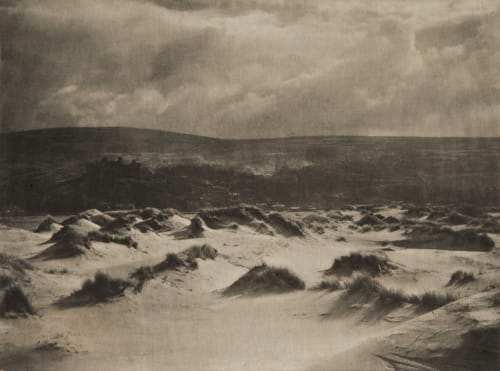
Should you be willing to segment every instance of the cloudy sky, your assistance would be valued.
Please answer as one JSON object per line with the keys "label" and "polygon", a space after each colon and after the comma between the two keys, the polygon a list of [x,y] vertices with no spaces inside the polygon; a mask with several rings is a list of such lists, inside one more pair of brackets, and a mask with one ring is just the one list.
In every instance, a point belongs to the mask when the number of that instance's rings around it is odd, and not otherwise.
{"label": "cloudy sky", "polygon": [[229,138],[322,135],[500,136],[500,11],[495,0],[112,0],[0,0],[1,83],[0,90],[0,128],[2,132],[61,126],[134,126]]}

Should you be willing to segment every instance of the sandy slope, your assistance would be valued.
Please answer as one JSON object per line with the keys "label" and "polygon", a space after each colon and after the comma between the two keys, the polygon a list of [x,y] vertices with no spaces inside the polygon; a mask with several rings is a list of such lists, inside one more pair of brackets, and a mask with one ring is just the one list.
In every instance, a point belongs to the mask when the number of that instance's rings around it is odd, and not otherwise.
{"label": "sandy slope", "polygon": [[[336,228],[327,229],[321,235],[310,232],[305,239],[262,235],[249,228],[206,230],[202,238],[179,239],[175,233],[133,232],[140,248],[134,249],[115,243],[94,242],[92,254],[67,259],[31,261],[35,269],[28,272],[29,282],[25,289],[40,314],[24,319],[0,319],[0,369],[15,370],[333,370],[441,369],[446,362],[446,354],[461,346],[461,337],[472,329],[500,326],[500,308],[492,306],[491,301],[500,286],[500,255],[496,251],[486,252],[415,250],[395,248],[383,250],[380,242],[400,239],[403,233],[383,231],[362,233],[348,227],[350,222],[336,222]],[[375,320],[365,320],[370,305],[355,306],[341,313],[342,292],[315,291],[310,289],[323,278],[323,271],[331,266],[334,259],[352,251],[373,252],[386,255],[398,268],[393,274],[377,278],[386,286],[418,294],[428,291],[453,292],[463,296],[460,300],[428,313],[419,313],[408,304],[390,311]],[[177,253],[192,245],[208,242],[220,252],[215,260],[198,261],[198,270],[168,271],[147,282],[140,294],[127,289],[125,296],[103,304],[66,309],[52,305],[58,298],[68,295],[98,270],[123,278],[139,266],[157,264],[170,252]],[[305,281],[307,290],[284,294],[255,297],[223,297],[220,292],[253,266],[262,263],[288,267]],[[15,228],[1,227],[0,232],[0,251],[27,259],[41,251],[50,233],[38,234]],[[477,281],[463,287],[446,287],[450,274],[459,268],[476,273]],[[400,209],[385,209],[385,213],[401,217]],[[64,268],[69,271],[65,274],[48,272]],[[345,237],[347,242],[335,241],[339,236]]]}

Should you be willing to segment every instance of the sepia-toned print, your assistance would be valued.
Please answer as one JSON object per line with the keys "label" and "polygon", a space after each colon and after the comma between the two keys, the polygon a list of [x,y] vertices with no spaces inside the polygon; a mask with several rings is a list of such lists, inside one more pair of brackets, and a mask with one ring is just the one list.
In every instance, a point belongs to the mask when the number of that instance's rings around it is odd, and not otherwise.
{"label": "sepia-toned print", "polygon": [[0,0],[0,371],[417,371],[492,371],[500,369],[500,4],[491,0]]}

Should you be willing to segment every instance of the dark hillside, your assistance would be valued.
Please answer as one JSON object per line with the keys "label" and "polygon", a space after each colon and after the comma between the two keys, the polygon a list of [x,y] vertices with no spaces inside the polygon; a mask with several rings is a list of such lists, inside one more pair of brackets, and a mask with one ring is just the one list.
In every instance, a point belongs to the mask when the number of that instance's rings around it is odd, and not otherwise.
{"label": "dark hillside", "polygon": [[[128,128],[64,128],[0,134],[0,209],[24,212],[73,211],[85,208],[133,204],[137,206],[175,207],[194,211],[200,207],[225,206],[238,202],[276,204],[295,206],[333,207],[348,203],[367,203],[399,200],[421,204],[428,202],[499,205],[500,163],[500,139],[494,138],[315,137],[251,140],[225,140],[159,131]],[[103,157],[108,160],[107,165],[102,163]],[[111,165],[121,161],[122,165]]]}

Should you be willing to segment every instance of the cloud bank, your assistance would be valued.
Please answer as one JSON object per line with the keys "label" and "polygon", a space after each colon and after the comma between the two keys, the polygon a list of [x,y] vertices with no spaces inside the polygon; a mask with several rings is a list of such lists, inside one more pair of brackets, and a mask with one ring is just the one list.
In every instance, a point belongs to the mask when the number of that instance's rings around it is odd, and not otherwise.
{"label": "cloud bank", "polygon": [[1,132],[63,126],[133,126],[220,137],[237,138],[320,135],[500,136],[500,13],[494,1],[473,1],[325,0],[303,1],[291,0],[0,0],[1,83],[0,90]]}

